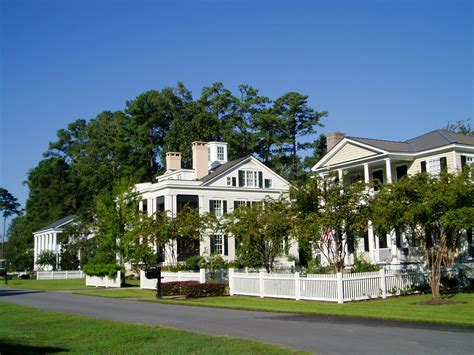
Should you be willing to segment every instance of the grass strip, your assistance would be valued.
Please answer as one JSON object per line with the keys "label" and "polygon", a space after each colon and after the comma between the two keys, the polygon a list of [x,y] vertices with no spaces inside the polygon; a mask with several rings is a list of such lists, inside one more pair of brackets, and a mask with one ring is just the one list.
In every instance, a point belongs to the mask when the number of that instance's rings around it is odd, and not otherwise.
{"label": "grass strip", "polygon": [[225,337],[215,337],[167,328],[139,325],[133,325],[119,322],[99,320],[92,318],[44,311],[0,301],[0,353],[54,353],[59,352],[124,354],[129,353],[194,354],[256,354],[260,353],[273,354],[304,354],[302,352],[282,347],[259,342]]}

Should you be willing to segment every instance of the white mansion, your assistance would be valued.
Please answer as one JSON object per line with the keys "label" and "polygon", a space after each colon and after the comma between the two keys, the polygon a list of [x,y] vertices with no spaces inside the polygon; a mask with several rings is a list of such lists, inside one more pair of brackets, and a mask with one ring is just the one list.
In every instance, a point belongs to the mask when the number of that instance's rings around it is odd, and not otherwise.
{"label": "white mansion", "polygon": [[[135,189],[143,197],[139,208],[151,215],[157,211],[167,211],[174,216],[187,205],[198,209],[201,214],[210,212],[220,217],[241,205],[263,200],[267,197],[276,199],[289,191],[289,183],[254,157],[250,156],[228,162],[227,142],[192,142],[192,169],[183,169],[181,163],[181,154],[176,152],[167,152],[166,157],[166,172],[157,178],[156,183],[143,183],[135,185]],[[212,235],[205,236],[196,248],[202,256],[208,256],[212,254],[220,254],[224,260],[230,261],[235,259],[235,239],[231,236],[217,233]],[[164,252],[165,256],[165,263],[174,263],[177,255],[183,258],[196,252],[197,250],[178,250],[184,246],[176,245],[166,245]],[[289,247],[289,254],[298,258],[298,246],[294,240]]]}

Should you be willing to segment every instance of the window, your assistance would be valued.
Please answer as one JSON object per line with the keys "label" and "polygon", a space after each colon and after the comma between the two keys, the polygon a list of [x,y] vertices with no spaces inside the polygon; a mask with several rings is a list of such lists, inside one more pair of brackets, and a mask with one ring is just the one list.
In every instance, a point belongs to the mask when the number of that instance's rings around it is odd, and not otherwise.
{"label": "window", "polygon": [[210,236],[210,249],[211,255],[214,254],[222,255],[227,256],[228,254],[228,239],[227,235],[219,233]]}
{"label": "window", "polygon": [[465,170],[463,169],[467,166],[474,166],[474,156],[471,156],[461,155],[461,170]]}
{"label": "window", "polygon": [[146,200],[142,200],[142,212],[146,214],[147,214],[148,210],[148,201]]}
{"label": "window", "polygon": [[224,147],[220,146],[218,146],[217,149],[217,159],[220,160],[224,160]]}
{"label": "window", "polygon": [[432,159],[428,161],[428,170],[429,174],[434,176],[437,175],[441,172],[441,168],[440,159],[438,158],[434,159]]}
{"label": "window", "polygon": [[406,165],[396,166],[396,175],[397,181],[404,177],[405,176],[407,176],[408,166]]}
{"label": "window", "polygon": [[158,196],[156,200],[156,211],[161,211],[159,212],[165,211],[165,209],[164,196]]}
{"label": "window", "polygon": [[227,177],[227,186],[236,186],[236,177]]}
{"label": "window", "polygon": [[251,202],[250,201],[238,200],[234,200],[234,210],[240,207],[241,206],[250,206],[251,204]]}
{"label": "window", "polygon": [[226,212],[227,214],[227,201],[225,200],[210,200],[209,203],[209,209],[210,213],[215,215],[217,217],[222,217]]}
{"label": "window", "polygon": [[177,195],[177,212],[179,212],[183,211],[186,207],[194,209],[198,209],[199,207],[199,197],[196,195]]}
{"label": "window", "polygon": [[262,184],[263,186],[262,172],[250,170],[239,170],[239,186],[242,187],[263,187]]}
{"label": "window", "polygon": [[271,188],[273,187],[272,180],[273,179],[266,179],[264,180],[265,182],[265,188]]}

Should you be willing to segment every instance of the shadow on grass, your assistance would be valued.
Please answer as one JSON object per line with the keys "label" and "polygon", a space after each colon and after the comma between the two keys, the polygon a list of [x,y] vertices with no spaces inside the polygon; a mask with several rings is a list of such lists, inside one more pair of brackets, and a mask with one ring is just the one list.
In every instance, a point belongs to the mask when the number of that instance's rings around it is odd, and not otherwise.
{"label": "shadow on grass", "polygon": [[3,354],[43,354],[52,353],[69,352],[69,349],[62,348],[49,346],[38,346],[19,344],[14,343],[0,340],[0,352]]}

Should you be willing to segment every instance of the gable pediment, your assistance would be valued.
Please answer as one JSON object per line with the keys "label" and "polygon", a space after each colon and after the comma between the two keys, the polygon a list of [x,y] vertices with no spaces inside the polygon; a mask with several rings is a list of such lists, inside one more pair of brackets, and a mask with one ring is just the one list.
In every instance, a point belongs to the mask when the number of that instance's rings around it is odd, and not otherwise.
{"label": "gable pediment", "polygon": [[[333,153],[325,163],[320,166],[323,167],[335,165],[341,163],[347,162],[364,158],[379,154],[381,153],[376,151],[368,148],[357,145],[351,142],[346,142],[342,147]],[[331,152],[328,153],[331,154]]]}

